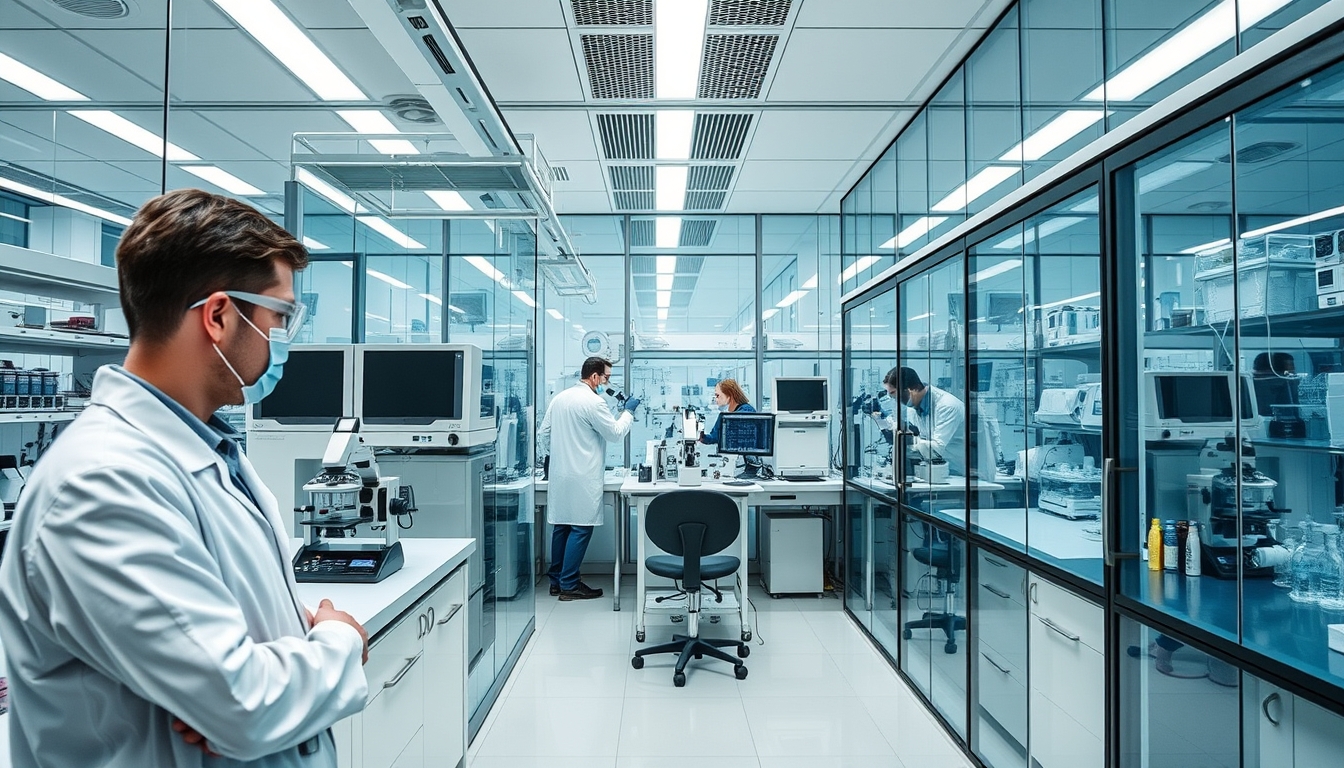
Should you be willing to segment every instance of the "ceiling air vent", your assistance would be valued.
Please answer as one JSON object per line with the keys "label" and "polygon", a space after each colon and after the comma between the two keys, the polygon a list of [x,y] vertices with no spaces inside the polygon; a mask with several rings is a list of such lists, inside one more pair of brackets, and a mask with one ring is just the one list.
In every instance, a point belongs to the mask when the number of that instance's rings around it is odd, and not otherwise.
{"label": "ceiling air vent", "polygon": [[[655,246],[655,228],[654,219],[630,219],[630,247],[635,248],[649,248]],[[621,218],[621,224],[623,232],[625,228],[625,219]]]}
{"label": "ceiling air vent", "polygon": [[688,191],[685,198],[685,209],[690,210],[721,210],[726,202],[727,192],[723,191],[706,191],[696,192]]}
{"label": "ceiling air vent", "polygon": [[785,24],[790,10],[791,0],[713,0],[709,13],[709,26],[781,26]]}
{"label": "ceiling air vent", "polygon": [[131,7],[126,0],[48,0],[51,4],[72,13],[89,18],[104,20],[111,20],[124,18],[130,15]]}
{"label": "ceiling air vent", "polygon": [[567,167],[561,166],[551,166],[551,181],[564,182],[570,181],[570,176]]}
{"label": "ceiling air vent", "polygon": [[439,118],[427,100],[417,95],[396,95],[385,98],[385,104],[399,119],[416,124],[434,124],[440,122]]}
{"label": "ceiling air vent", "polygon": [[679,245],[683,247],[693,247],[706,248],[710,246],[712,242],[717,223],[714,219],[685,219],[682,224]]}
{"label": "ceiling air vent", "polygon": [[701,114],[696,115],[694,125],[691,158],[699,160],[734,160],[740,157],[753,117],[748,114]]}
{"label": "ceiling air vent", "polygon": [[581,40],[592,96],[598,99],[650,99],[654,97],[653,34],[583,34]]}
{"label": "ceiling air vent", "polygon": [[655,189],[655,176],[653,166],[612,166],[608,169],[613,191],[651,191]]}
{"label": "ceiling air vent", "polygon": [[613,201],[617,210],[626,211],[648,211],[654,209],[655,201],[654,191],[613,191]]}
{"label": "ceiling air vent", "polygon": [[655,150],[654,143],[654,118],[652,114],[598,114],[597,120],[604,153],[607,159],[620,160],[653,159]]}
{"label": "ceiling air vent", "polygon": [[571,4],[576,24],[580,26],[651,26],[653,22],[653,0],[572,0]]}
{"label": "ceiling air vent", "polygon": [[704,99],[758,99],[778,40],[778,35],[760,35],[748,34],[720,35],[710,34],[705,41],[698,91],[698,97]]}
{"label": "ceiling air vent", "polygon": [[448,75],[454,75],[455,71],[438,42],[432,34],[422,35],[422,40],[433,57],[444,73]]}
{"label": "ceiling air vent", "polygon": [[725,191],[729,189],[733,173],[733,167],[725,165],[694,165],[689,168],[687,186],[688,191]]}
{"label": "ceiling air vent", "polygon": [[[1236,159],[1239,164],[1253,164],[1262,163],[1300,147],[1300,144],[1293,142],[1283,142],[1265,141],[1248,145],[1237,150]],[[1231,163],[1231,155],[1222,155],[1217,161],[1224,163]]]}

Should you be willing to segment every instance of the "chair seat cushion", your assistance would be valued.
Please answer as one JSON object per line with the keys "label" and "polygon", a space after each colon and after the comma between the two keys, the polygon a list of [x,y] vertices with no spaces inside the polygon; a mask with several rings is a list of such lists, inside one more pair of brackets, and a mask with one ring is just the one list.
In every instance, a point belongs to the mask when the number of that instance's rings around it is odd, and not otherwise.
{"label": "chair seat cushion", "polygon": [[[701,580],[710,580],[720,578],[736,572],[741,564],[738,557],[719,555],[701,558]],[[664,555],[646,557],[646,566],[650,572],[656,575],[674,579],[682,579],[684,575],[684,559],[680,557]]]}

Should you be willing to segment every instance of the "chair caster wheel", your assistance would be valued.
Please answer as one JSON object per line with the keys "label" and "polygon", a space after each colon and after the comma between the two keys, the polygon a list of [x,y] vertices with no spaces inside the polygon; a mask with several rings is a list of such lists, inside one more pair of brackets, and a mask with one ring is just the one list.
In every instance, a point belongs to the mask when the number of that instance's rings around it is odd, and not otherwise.
{"label": "chair caster wheel", "polygon": [[752,631],[745,631],[741,633],[741,640],[744,642],[750,642],[752,639]]}
{"label": "chair caster wheel", "polygon": [[771,594],[770,596],[771,598],[776,600],[781,599],[781,595],[779,594]]}
{"label": "chair caster wheel", "polygon": [[695,660],[699,660],[703,659],[703,655],[699,653],[698,653],[694,655]]}
{"label": "chair caster wheel", "polygon": [[734,672],[736,679],[741,680],[746,679],[748,672],[747,668],[743,665],[738,664],[734,668]]}
{"label": "chair caster wheel", "polygon": [[745,645],[739,645],[737,649],[737,655],[741,658],[747,658],[750,654],[750,650],[749,646]]}
{"label": "chair caster wheel", "polygon": [[902,638],[906,640],[910,640],[913,635],[912,630],[908,629],[904,629],[902,633]]}
{"label": "chair caster wheel", "polygon": [[946,654],[955,654],[957,650],[957,646],[955,642],[950,641],[945,644],[944,649]]}
{"label": "chair caster wheel", "polygon": [[685,686],[686,682],[686,677],[684,673],[678,672],[674,673],[673,680],[674,686],[680,688]]}
{"label": "chair caster wheel", "polygon": [[636,656],[631,659],[632,667],[637,670],[644,668],[644,657]]}
{"label": "chair caster wheel", "polygon": [[646,633],[643,631],[637,631],[635,634],[636,640],[641,643],[645,641],[646,637]]}

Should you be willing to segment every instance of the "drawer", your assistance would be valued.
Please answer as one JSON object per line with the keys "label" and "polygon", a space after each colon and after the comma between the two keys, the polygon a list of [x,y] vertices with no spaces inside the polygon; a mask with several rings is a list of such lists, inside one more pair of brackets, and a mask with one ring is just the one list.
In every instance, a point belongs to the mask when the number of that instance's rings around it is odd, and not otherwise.
{"label": "drawer", "polygon": [[1033,688],[1030,695],[1030,747],[1032,760],[1042,768],[1104,768],[1105,756],[1103,739],[1091,733],[1068,714],[1065,709]]}
{"label": "drawer", "polygon": [[977,674],[979,705],[1021,744],[1027,744],[1028,730],[1027,708],[1028,692],[1021,673],[992,650],[982,648],[977,658]]}
{"label": "drawer", "polygon": [[424,683],[421,666],[423,662],[421,636],[424,626],[424,611],[420,605],[372,645],[365,669],[371,697],[361,717],[362,768],[387,768],[399,757],[421,726],[424,710]]}
{"label": "drawer", "polygon": [[1044,695],[1070,715],[1073,720],[1099,739],[1105,735],[1105,666],[1102,654],[1079,641],[1071,639],[1044,624],[1037,615],[1031,622],[1030,647],[1030,689]]}
{"label": "drawer", "polygon": [[447,624],[447,616],[454,613],[456,605],[458,610],[464,610],[467,602],[467,584],[466,565],[456,570],[421,602],[417,609],[426,613],[429,628],[427,634],[432,634],[436,628]]}
{"label": "drawer", "polygon": [[1027,668],[1028,609],[1024,605],[1003,597],[992,590],[990,585],[981,584],[978,591],[975,630],[981,647],[991,649],[1015,668],[1022,670]]}
{"label": "drawer", "polygon": [[371,699],[379,694],[385,682],[392,680],[404,666],[407,658],[417,655],[421,650],[426,618],[424,604],[420,602],[389,629],[383,632],[370,647],[368,660],[364,668]]}
{"label": "drawer", "polygon": [[1036,618],[1045,619],[1067,634],[1078,636],[1079,642],[1102,654],[1105,647],[1104,637],[1105,633],[1104,612],[1101,607],[1033,574],[1030,578],[1028,592],[1031,611]]}
{"label": "drawer", "polygon": [[1026,570],[992,554],[981,551],[978,560],[978,580],[980,584],[1022,605],[1026,605]]}

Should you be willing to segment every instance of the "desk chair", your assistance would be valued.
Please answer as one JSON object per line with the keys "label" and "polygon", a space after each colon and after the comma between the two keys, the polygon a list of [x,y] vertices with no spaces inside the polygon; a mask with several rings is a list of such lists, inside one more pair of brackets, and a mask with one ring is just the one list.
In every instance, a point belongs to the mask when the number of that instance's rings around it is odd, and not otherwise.
{"label": "desk chair", "polygon": [[680,581],[687,596],[688,635],[675,634],[671,642],[636,651],[631,664],[636,669],[643,669],[645,656],[667,653],[679,654],[672,681],[676,687],[684,687],[686,679],[684,671],[690,658],[700,659],[705,655],[733,664],[736,679],[746,679],[747,667],[720,648],[735,647],[738,657],[746,658],[751,650],[745,643],[726,639],[701,639],[698,634],[702,581],[710,581],[733,574],[743,565],[736,556],[717,555],[737,539],[740,523],[738,506],[728,495],[710,491],[685,490],[663,493],[650,502],[645,513],[645,529],[654,545],[671,554],[646,557],[644,566],[653,574]]}
{"label": "desk chair", "polygon": [[945,653],[952,654],[957,651],[955,632],[966,630],[966,618],[955,614],[955,589],[960,580],[962,567],[960,542],[950,538],[942,542],[936,538],[939,534],[934,530],[935,539],[929,547],[914,549],[913,554],[916,561],[934,569],[934,575],[941,587],[944,595],[944,608],[942,612],[925,611],[921,619],[904,623],[903,639],[910,640],[914,629],[940,629],[946,634]]}

